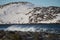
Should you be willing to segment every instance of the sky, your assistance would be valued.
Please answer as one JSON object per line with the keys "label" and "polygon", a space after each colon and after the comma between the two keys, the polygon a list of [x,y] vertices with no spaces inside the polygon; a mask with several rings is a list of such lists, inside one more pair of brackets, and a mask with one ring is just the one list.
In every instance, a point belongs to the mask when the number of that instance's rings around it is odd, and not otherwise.
{"label": "sky", "polygon": [[31,2],[31,3],[36,5],[37,6],[59,6],[60,8],[60,0],[0,0],[0,5],[1,5],[11,2],[17,2],[22,1],[27,2]]}

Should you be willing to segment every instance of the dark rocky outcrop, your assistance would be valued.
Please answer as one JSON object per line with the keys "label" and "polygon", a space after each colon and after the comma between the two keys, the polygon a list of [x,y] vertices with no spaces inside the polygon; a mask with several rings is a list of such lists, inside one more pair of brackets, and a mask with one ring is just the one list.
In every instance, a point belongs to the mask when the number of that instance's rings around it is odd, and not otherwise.
{"label": "dark rocky outcrop", "polygon": [[29,17],[31,23],[34,23],[32,22],[37,23],[41,21],[45,21],[52,20],[56,18],[57,18],[58,15],[56,14],[60,14],[60,7],[48,6],[50,7],[36,7],[30,12],[28,12],[33,14]]}

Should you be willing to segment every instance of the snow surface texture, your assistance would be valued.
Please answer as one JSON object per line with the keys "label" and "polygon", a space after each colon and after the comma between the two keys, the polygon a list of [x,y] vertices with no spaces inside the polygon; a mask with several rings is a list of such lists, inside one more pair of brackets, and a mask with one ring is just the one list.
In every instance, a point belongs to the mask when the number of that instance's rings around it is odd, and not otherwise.
{"label": "snow surface texture", "polygon": [[28,2],[12,2],[14,3],[10,3],[0,6],[0,24],[25,24],[29,23],[27,24],[34,23],[60,23],[60,7],[56,7],[52,6],[48,7],[37,7],[32,4]]}
{"label": "snow surface texture", "polygon": [[33,32],[43,32],[54,33],[59,33],[59,31],[53,28],[47,28],[41,27],[43,28],[39,27],[35,26],[37,27],[33,26],[29,27],[31,26],[24,26],[16,25],[12,25],[10,26],[9,27],[4,29],[4,31],[17,31],[28,32],[28,31]]}

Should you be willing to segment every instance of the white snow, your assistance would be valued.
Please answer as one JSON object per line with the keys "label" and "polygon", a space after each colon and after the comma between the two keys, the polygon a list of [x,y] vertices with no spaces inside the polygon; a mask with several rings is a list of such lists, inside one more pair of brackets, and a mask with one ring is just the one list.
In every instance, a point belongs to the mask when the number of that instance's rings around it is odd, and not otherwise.
{"label": "white snow", "polygon": [[[1,9],[0,10],[0,25],[3,21],[3,25],[4,24],[8,23],[6,24],[12,23],[10,24],[17,23],[28,23],[29,21],[29,16],[31,15],[26,15],[28,12],[32,10],[33,6],[31,6],[31,7],[29,6],[33,4],[26,5],[28,4],[24,5],[20,4],[11,4],[7,6],[6,6]],[[2,22],[1,23],[1,21],[2,21]]]}
{"label": "white snow", "polygon": [[[20,3],[16,4],[10,4],[6,6],[5,6],[2,8],[0,8],[0,24],[20,24],[29,23],[29,17],[33,14],[28,12],[32,11],[35,6],[33,4],[29,4],[29,3],[23,5]],[[56,20],[60,20],[60,14],[56,14],[58,15],[55,19],[46,21],[43,21],[43,20],[37,23],[54,23],[58,21]],[[40,13],[42,11],[40,10],[41,11],[36,11],[35,14]],[[28,15],[26,15],[27,13]],[[28,13],[29,13],[30,14],[28,14]],[[45,16],[46,16],[46,15],[45,14]],[[45,18],[45,17],[44,16],[44,18]],[[38,19],[39,19],[39,18],[38,17]],[[33,22],[34,24],[34,21]]]}

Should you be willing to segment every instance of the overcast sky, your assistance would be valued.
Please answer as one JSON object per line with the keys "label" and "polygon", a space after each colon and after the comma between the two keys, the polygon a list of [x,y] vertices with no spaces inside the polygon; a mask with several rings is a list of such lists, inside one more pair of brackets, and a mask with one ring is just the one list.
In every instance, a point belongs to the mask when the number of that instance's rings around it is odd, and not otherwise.
{"label": "overcast sky", "polygon": [[11,2],[21,1],[25,1],[30,2],[33,4],[37,5],[38,6],[59,6],[60,8],[60,0],[0,0],[0,5],[5,4]]}

